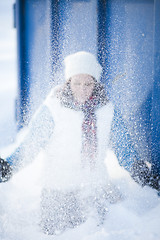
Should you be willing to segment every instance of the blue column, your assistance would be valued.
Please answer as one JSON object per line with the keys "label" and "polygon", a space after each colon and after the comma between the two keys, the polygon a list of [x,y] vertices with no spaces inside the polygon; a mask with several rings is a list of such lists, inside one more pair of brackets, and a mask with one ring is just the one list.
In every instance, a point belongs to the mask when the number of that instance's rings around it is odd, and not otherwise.
{"label": "blue column", "polygon": [[28,115],[28,105],[27,100],[29,97],[29,80],[28,82],[29,68],[28,53],[27,49],[26,32],[26,28],[27,28],[25,19],[26,7],[25,0],[17,0],[16,3],[16,18],[17,36],[18,64],[18,96],[16,110],[16,114],[18,125],[20,129],[24,124],[26,120],[26,116]]}
{"label": "blue column", "polygon": [[20,128],[27,125],[32,115],[37,107],[42,101],[48,91],[51,79],[50,72],[51,74],[51,47],[50,28],[51,22],[50,15],[50,0],[41,0],[37,1],[31,0],[16,0],[17,35],[18,57],[18,65],[19,93],[17,101],[17,115],[18,127]]}
{"label": "blue column", "polygon": [[160,0],[155,0],[154,13],[154,83],[153,87],[152,106],[152,111],[151,115],[152,123],[152,130],[151,134],[152,138],[152,162],[153,166],[152,167],[152,171],[156,174],[157,172],[160,176]]}
{"label": "blue column", "polygon": [[119,162],[127,168],[131,165],[131,161],[138,159],[151,162],[151,117],[151,104],[152,90],[154,78],[154,41],[153,37],[154,15],[154,0],[110,0],[106,1],[99,1],[99,36],[99,51],[101,63],[106,66],[103,81],[106,80],[110,97],[114,103],[116,111],[113,128],[114,136],[114,146]]}

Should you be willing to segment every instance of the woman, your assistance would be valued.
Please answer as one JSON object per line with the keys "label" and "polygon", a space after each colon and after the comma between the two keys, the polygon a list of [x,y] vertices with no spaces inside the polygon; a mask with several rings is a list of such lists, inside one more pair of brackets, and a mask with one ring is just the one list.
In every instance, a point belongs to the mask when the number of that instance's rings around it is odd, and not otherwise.
{"label": "woman", "polygon": [[103,85],[99,82],[102,69],[95,56],[87,52],[78,52],[65,58],[65,76],[66,82],[62,85],[53,88],[51,92],[41,107],[35,115],[30,125],[28,134],[18,148],[6,161],[13,164],[13,169],[18,169],[20,165],[23,165],[35,158],[41,148],[43,149],[44,159],[44,185],[42,193],[41,210],[41,226],[44,232],[48,234],[55,234],[63,232],[65,229],[74,227],[86,221],[90,213],[90,209],[95,209],[100,223],[105,219],[109,202],[113,203],[120,199],[120,194],[116,188],[109,183],[107,172],[104,162],[106,155],[106,150],[108,146],[110,129],[113,115],[113,105],[108,100]]}

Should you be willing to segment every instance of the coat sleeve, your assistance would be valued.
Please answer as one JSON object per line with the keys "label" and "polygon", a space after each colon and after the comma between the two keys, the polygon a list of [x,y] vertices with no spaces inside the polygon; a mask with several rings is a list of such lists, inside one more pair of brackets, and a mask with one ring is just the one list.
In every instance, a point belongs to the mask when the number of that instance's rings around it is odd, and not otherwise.
{"label": "coat sleeve", "polygon": [[136,151],[135,147],[128,130],[126,125],[123,119],[123,117],[119,109],[115,107],[114,111],[114,115],[112,123],[111,131],[110,144],[116,155],[120,165],[130,172],[131,172],[132,166],[135,160],[135,159],[139,159],[138,153]]}
{"label": "coat sleeve", "polygon": [[12,166],[15,171],[24,166],[32,162],[39,152],[41,150],[46,146],[49,141],[50,138],[53,133],[54,125],[54,121],[50,112],[46,105],[42,105],[33,117],[29,125],[28,130],[24,138],[20,144],[10,156],[6,159],[8,163],[12,165]]}

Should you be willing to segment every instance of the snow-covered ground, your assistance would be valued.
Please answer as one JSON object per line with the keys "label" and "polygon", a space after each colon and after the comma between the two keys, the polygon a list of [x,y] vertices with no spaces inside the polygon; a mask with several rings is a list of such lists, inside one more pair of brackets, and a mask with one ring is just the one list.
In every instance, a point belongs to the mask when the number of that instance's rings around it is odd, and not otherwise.
{"label": "snow-covered ground", "polygon": [[[36,159],[33,163],[15,175],[9,182],[0,184],[0,239],[3,240],[47,240],[51,239],[58,240],[118,240],[160,240],[160,199],[157,195],[156,191],[148,187],[142,188],[138,185],[130,178],[129,174],[118,165],[117,160],[113,152],[109,150],[107,164],[112,181],[118,186],[123,195],[123,200],[116,204],[108,205],[108,214],[104,225],[98,227],[94,218],[90,218],[87,222],[75,229],[67,231],[61,235],[57,236],[48,236],[41,233],[39,226],[39,206],[41,187],[41,181],[40,177],[43,170],[40,159]],[[15,101],[17,89],[16,66],[16,36],[15,29],[13,29],[12,0],[0,1],[0,29],[1,33],[0,36],[0,110],[1,114],[0,123],[0,156],[6,156],[14,147],[14,141],[16,134],[16,125],[14,116],[15,108]]]}
{"label": "snow-covered ground", "polygon": [[148,187],[143,188],[143,189],[132,180],[126,171],[125,171],[117,164],[117,160],[112,151],[109,151],[109,158],[108,166],[111,179],[119,188],[123,195],[123,200],[115,204],[108,204],[108,214],[105,222],[103,226],[97,226],[96,219],[92,218],[88,219],[88,221],[75,229],[68,230],[61,235],[57,236],[49,236],[41,233],[39,225],[39,210],[41,186],[40,174],[43,170],[40,159],[36,159],[35,162],[17,174],[8,182],[0,185],[0,240],[38,240],[47,240],[51,239],[60,240],[69,240],[73,239],[80,240],[118,240],[116,239],[125,240],[160,240],[160,200],[155,191]]}

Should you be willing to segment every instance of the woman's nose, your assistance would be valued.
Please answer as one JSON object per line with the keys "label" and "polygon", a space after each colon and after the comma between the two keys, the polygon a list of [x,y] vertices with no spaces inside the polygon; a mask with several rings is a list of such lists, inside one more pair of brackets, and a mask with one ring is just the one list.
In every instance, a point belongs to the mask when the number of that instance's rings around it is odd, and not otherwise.
{"label": "woman's nose", "polygon": [[85,91],[86,89],[86,85],[81,84],[83,85],[81,87],[82,91]]}

